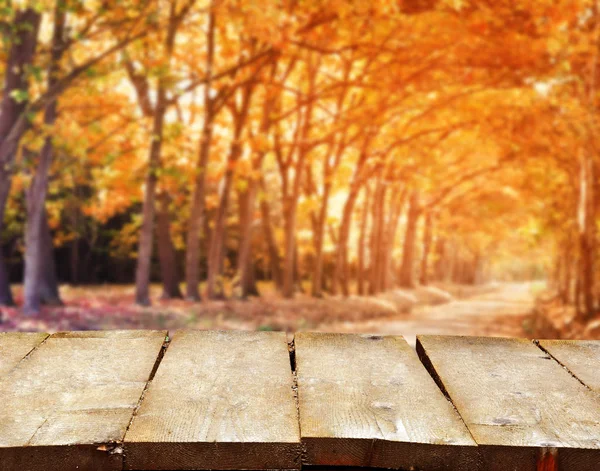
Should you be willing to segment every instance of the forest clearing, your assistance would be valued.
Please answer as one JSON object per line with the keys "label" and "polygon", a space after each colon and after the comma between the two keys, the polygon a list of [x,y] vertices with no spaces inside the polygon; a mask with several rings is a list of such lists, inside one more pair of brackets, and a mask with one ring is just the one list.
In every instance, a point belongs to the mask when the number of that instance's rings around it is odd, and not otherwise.
{"label": "forest clearing", "polygon": [[112,329],[116,327],[297,330],[415,331],[530,336],[539,325],[553,336],[594,336],[600,310],[600,265],[598,261],[600,190],[599,126],[600,14],[596,0],[537,1],[403,0],[393,1],[255,0],[6,0],[0,10],[0,75],[3,85],[0,112],[0,330]]}
{"label": "forest clearing", "polygon": [[[541,288],[530,283],[482,285],[478,287],[444,286],[447,291],[437,288],[388,292],[375,297],[357,296],[316,299],[306,295],[298,295],[292,301],[281,298],[273,287],[261,286],[265,294],[245,300],[205,301],[201,305],[183,300],[158,302],[151,307],[140,307],[133,304],[134,287],[95,287],[62,289],[65,306],[47,307],[36,318],[23,318],[17,309],[4,309],[3,330],[52,332],[72,330],[145,329],[196,329],[282,331],[292,334],[299,331],[353,332],[401,334],[412,344],[417,333],[459,335],[531,336],[531,319],[535,297]],[[160,291],[160,286],[154,285],[151,292]],[[17,297],[20,290],[15,290]]]}

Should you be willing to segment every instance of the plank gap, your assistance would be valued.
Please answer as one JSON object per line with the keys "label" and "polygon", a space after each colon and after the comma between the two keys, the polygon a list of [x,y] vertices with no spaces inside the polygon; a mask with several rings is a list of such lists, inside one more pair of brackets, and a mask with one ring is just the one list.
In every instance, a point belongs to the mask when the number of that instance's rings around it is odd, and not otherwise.
{"label": "plank gap", "polygon": [[153,380],[158,369],[163,359],[170,342],[169,332],[167,334],[158,355],[153,368],[148,379],[146,387],[147,388],[149,382]]}
{"label": "plank gap", "polygon": [[[123,446],[125,439],[134,420],[142,404],[150,384],[154,378],[157,371],[163,359],[167,349],[170,343],[169,333],[167,332],[166,336],[160,349],[151,372],[138,401],[134,409],[128,425],[124,434],[122,442],[119,446]],[[124,454],[123,461],[123,469],[127,469],[126,468],[125,464],[126,458]]]}
{"label": "plank gap", "polygon": [[296,371],[296,365],[295,344],[295,338],[291,338],[293,339],[288,343],[288,348],[290,360],[290,364],[292,372],[295,373]]}
{"label": "plank gap", "polygon": [[[50,334],[43,333],[39,336],[45,335],[40,341],[39,337],[36,341],[37,343],[33,344],[28,352],[24,354],[21,352],[22,357],[13,364],[6,369],[2,366],[2,362],[0,362],[0,375],[8,375],[18,367],[23,361],[27,359],[41,346],[50,338]],[[30,335],[35,336],[39,334],[31,333],[21,334],[13,333],[0,333],[0,343],[2,340],[3,336],[7,336],[6,338],[11,335]],[[0,345],[0,353],[2,352],[2,348]]]}
{"label": "plank gap", "polygon": [[[37,350],[43,345],[44,345],[49,338],[50,338],[50,334],[47,334],[43,340],[35,346],[21,359],[19,363],[27,359]],[[18,364],[14,366],[16,367]]]}
{"label": "plank gap", "polygon": [[[288,343],[288,347],[290,362],[290,366],[292,374],[292,388],[296,409],[296,415],[298,424],[299,436],[302,437],[302,433],[300,417],[300,410],[298,390],[298,380],[296,368],[296,358],[295,337],[294,335]],[[300,441],[300,466],[302,470],[308,461],[307,448],[302,438]]]}
{"label": "plank gap", "polygon": [[533,343],[553,360],[561,366],[565,370],[575,379],[589,390],[593,392],[595,391],[585,383],[571,370],[563,363],[541,344],[539,340],[535,339]]}
{"label": "plank gap", "polygon": [[469,434],[475,443],[477,442],[465,420],[456,406],[446,388],[440,376],[433,365],[432,361],[427,354],[420,341],[419,336],[416,337],[416,351],[419,359],[440,390],[454,409],[460,418]]}

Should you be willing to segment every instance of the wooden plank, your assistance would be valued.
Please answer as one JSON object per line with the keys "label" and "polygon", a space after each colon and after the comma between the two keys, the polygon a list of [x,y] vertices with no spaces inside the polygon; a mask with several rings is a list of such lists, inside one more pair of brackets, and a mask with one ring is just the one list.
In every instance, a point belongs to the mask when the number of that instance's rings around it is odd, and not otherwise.
{"label": "wooden plank", "polygon": [[122,440],[161,350],[167,332],[150,332],[57,334],[50,337],[28,357],[19,363],[11,373],[0,378],[0,469],[5,470],[89,470],[122,469]]}
{"label": "wooden plank", "polygon": [[297,411],[292,387],[293,381],[285,333],[248,332],[182,331],[175,334],[125,438],[126,469],[296,469],[300,467],[300,449]]}
{"label": "wooden plank", "polygon": [[549,470],[588,471],[600,469],[600,397],[581,384],[548,355],[527,339],[427,336],[418,336],[417,349],[424,363],[449,395],[479,446],[483,462],[483,469],[508,471]]}
{"label": "wooden plank", "polygon": [[295,336],[295,354],[302,441],[306,451],[306,461],[309,465],[372,467],[437,470],[472,470],[477,468],[477,448],[467,429],[452,405],[444,396],[419,361],[415,353],[402,337],[357,335],[300,333]]}
{"label": "wooden plank", "polygon": [[600,341],[596,340],[577,341],[573,340],[540,340],[539,345],[551,355],[581,381],[596,392],[600,392]]}
{"label": "wooden plank", "polygon": [[45,333],[31,333],[8,332],[4,333],[0,333],[0,376],[7,374],[24,358],[35,348],[41,344],[49,335]]}

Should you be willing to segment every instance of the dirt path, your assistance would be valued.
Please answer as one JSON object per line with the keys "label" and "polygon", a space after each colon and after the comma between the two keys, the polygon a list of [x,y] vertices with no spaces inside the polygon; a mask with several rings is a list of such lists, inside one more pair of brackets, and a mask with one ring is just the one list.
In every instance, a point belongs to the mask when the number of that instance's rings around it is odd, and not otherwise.
{"label": "dirt path", "polygon": [[476,335],[495,336],[527,336],[523,326],[534,305],[534,299],[530,283],[520,284],[500,284],[496,291],[466,299],[453,301],[447,304],[436,306],[426,306],[415,308],[410,314],[402,314],[389,318],[382,318],[364,322],[340,323],[321,326],[320,331],[339,332],[363,332],[402,335],[414,346],[417,334]]}

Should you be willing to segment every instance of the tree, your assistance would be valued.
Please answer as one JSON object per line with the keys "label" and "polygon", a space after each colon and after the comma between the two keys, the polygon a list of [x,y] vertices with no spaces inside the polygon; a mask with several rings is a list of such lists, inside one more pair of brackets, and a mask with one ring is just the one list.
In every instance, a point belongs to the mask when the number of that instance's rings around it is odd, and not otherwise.
{"label": "tree", "polygon": [[[174,0],[170,2],[166,31],[163,40],[163,58],[165,70],[161,70],[157,79],[156,102],[154,107],[151,142],[149,150],[147,175],[145,185],[145,194],[142,212],[142,224],[140,235],[136,273],[136,302],[141,305],[150,305],[149,291],[151,258],[153,246],[156,190],[161,163],[161,149],[163,144],[165,116],[168,108],[168,85],[170,78],[171,64],[178,30],[195,1],[189,0],[178,9],[178,1]],[[178,295],[177,283],[171,278],[164,283],[169,297]],[[169,245],[162,248],[162,252],[167,255],[165,263],[169,263],[171,249]],[[163,226],[161,233],[168,235],[168,228]],[[142,103],[148,103],[147,99],[143,96]],[[168,219],[164,213],[163,218],[166,224]]]}
{"label": "tree", "polygon": [[[4,87],[2,101],[0,108],[0,150],[2,157],[0,163],[0,230],[3,226],[5,207],[10,189],[12,164],[14,160],[14,151],[8,147],[16,148],[14,144],[10,145],[8,141],[19,142],[26,128],[22,126],[16,130],[15,126],[25,111],[29,102],[28,83],[28,67],[32,66],[37,44],[41,15],[33,7],[22,10],[16,10],[11,29],[7,21],[2,29],[4,37],[8,40],[9,50],[4,80]],[[0,251],[0,305],[10,305],[14,303],[9,283],[9,279],[3,255]]]}

